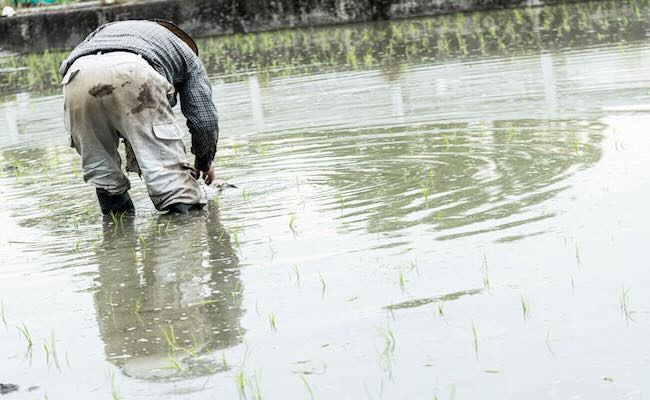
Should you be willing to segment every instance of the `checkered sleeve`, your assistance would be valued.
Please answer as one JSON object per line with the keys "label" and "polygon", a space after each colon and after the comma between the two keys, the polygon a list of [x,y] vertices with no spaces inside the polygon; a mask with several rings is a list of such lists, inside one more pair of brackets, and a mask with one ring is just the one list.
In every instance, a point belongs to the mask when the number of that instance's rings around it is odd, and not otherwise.
{"label": "checkered sleeve", "polygon": [[217,111],[212,99],[212,89],[205,70],[201,64],[197,63],[192,70],[188,71],[187,77],[178,88],[181,105],[181,111],[187,119],[187,125],[192,136],[191,152],[196,156],[195,165],[199,170],[204,171],[208,170],[215,156],[219,130]]}

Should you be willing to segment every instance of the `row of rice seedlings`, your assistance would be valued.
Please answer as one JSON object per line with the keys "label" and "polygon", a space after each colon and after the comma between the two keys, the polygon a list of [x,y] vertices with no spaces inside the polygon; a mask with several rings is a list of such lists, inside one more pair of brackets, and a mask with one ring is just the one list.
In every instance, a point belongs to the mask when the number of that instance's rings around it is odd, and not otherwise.
{"label": "row of rice seedlings", "polygon": [[[375,67],[400,59],[410,63],[456,55],[463,57],[472,56],[470,49],[478,49],[481,55],[494,51],[507,55],[536,49],[542,43],[570,42],[581,38],[574,31],[596,31],[596,40],[600,36],[614,40],[630,31],[627,27],[631,24],[645,24],[646,4],[635,3],[624,7],[610,3],[596,8],[590,3],[572,5],[570,13],[566,7],[546,7],[534,12],[519,9],[489,13],[455,14],[425,20],[397,21],[375,29],[350,27],[317,30],[305,29],[289,30],[257,34],[238,34],[199,41],[201,53],[208,70],[242,79],[249,71],[260,71],[261,75],[284,76],[345,68],[353,69]],[[8,70],[0,76],[0,86],[20,87],[38,91],[58,91],[58,67],[68,52],[45,52],[40,54],[10,57],[3,61]],[[530,26],[533,18],[539,19],[541,34],[549,37],[540,40]],[[609,24],[618,24],[622,29],[615,29]]]}

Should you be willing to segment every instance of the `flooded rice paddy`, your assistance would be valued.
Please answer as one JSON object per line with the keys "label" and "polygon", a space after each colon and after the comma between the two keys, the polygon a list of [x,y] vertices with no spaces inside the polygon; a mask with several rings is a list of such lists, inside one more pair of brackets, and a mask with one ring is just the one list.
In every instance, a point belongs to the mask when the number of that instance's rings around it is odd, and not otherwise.
{"label": "flooded rice paddy", "polygon": [[650,152],[650,30],[648,1],[625,1],[454,15],[439,18],[206,39],[201,44],[222,122],[217,167],[219,179],[239,186],[221,191],[206,186],[210,206],[185,218],[157,214],[137,176],[131,176],[138,216],[114,221],[101,218],[93,190],[82,182],[79,163],[62,125],[62,99],[51,72],[63,55],[54,53],[4,58],[0,78],[4,95],[0,110],[0,221],[0,386],[7,399],[210,399],[464,399],[521,398],[602,399],[647,398],[650,392],[647,338],[650,326],[646,241],[650,233],[650,177],[647,159]]}

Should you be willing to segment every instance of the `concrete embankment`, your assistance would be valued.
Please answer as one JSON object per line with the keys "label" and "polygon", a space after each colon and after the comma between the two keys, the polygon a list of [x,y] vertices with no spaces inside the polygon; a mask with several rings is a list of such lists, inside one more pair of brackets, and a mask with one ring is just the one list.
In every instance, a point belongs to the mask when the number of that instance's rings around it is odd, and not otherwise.
{"label": "concrete embankment", "polygon": [[435,15],[455,12],[543,5],[557,3],[559,0],[271,0],[152,0],[116,5],[101,5],[97,3],[89,6],[61,7],[51,10],[45,10],[0,19],[0,47],[6,50],[22,52],[35,52],[47,49],[68,49],[74,47],[98,26],[104,23],[117,20],[162,18],[174,21],[193,36],[203,37],[243,32],[254,32],[297,27],[326,25]]}

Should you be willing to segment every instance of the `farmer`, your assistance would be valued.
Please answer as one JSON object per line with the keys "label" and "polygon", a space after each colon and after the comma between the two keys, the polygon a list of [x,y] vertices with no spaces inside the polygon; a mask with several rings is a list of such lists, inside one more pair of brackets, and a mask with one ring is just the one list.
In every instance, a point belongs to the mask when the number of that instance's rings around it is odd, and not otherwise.
{"label": "farmer", "polygon": [[[72,145],[81,156],[84,180],[95,187],[102,213],[134,212],[134,207],[129,195],[130,183],[121,168],[121,159],[117,149],[120,138],[125,142],[127,171],[138,173],[144,180],[150,197],[157,210],[184,213],[194,208],[201,208],[205,203],[204,193],[197,179],[201,177],[208,186],[214,180],[213,162],[218,136],[218,120],[207,75],[199,59],[196,44],[187,34],[171,22],[158,20],[152,21],[135,20],[109,23],[98,28],[73,50],[61,66],[66,131],[70,132]],[[182,139],[183,133],[176,121],[172,109],[177,101],[177,94],[192,137],[191,151],[195,156],[194,168],[189,164]]]}

